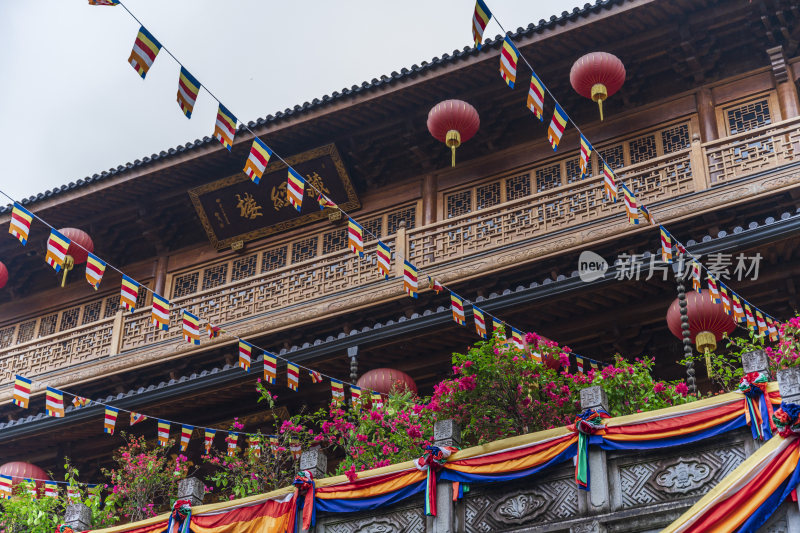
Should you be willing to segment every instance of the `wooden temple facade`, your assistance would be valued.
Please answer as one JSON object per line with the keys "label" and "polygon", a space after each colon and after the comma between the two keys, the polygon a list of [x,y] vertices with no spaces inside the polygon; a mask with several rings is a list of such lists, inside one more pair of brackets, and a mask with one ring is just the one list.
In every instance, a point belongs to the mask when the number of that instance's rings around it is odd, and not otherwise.
{"label": "wooden temple facade", "polygon": [[[580,179],[578,135],[569,127],[556,153],[548,146],[546,128],[525,108],[526,84],[511,91],[498,76],[500,38],[478,50],[466,48],[250,123],[258,135],[310,177],[315,175],[366,229],[423,270],[423,286],[429,274],[519,329],[537,332],[602,362],[616,354],[655,356],[662,378],[683,377],[681,344],[666,328],[665,313],[676,294],[674,276],[652,271],[649,258],[660,246],[656,228],[628,225],[621,202],[606,201],[595,155],[588,178]],[[800,75],[800,15],[790,1],[608,0],[518,30],[512,35],[520,50],[616,173],[693,254],[761,254],[758,279],[730,280],[731,287],[775,317],[786,318],[798,307],[800,200],[800,105],[796,83]],[[253,137],[240,131],[230,154],[214,139],[206,138],[135,161],[21,202],[56,227],[77,227],[92,235],[96,253],[184,310],[290,359],[345,380],[375,367],[393,367],[409,373],[424,395],[450,372],[450,355],[477,341],[467,308],[468,328],[452,322],[447,296],[424,288],[416,301],[405,296],[397,260],[390,281],[378,277],[373,242],[365,241],[365,260],[350,253],[343,219],[319,210],[310,194],[300,216],[285,204],[284,174],[277,165],[255,186],[241,171]],[[43,259],[48,230],[35,222],[26,248],[11,238],[0,240],[0,253],[11,279],[0,295],[0,456],[4,461],[23,460],[54,470],[66,454],[79,464],[83,475],[96,477],[120,439],[102,435],[102,408],[89,406],[58,420],[44,416],[43,388],[36,388],[28,411],[10,404],[15,373],[127,409],[199,425],[224,427],[237,415],[248,430],[269,429],[273,414],[259,409],[253,387],[262,365],[247,374],[236,367],[237,341],[224,335],[193,346],[183,341],[176,311],[167,333],[151,325],[149,292],[142,292],[134,314],[118,309],[120,276],[107,272],[99,291],[91,290],[80,266],[69,274],[65,288]],[[568,81],[571,63],[591,49],[609,51],[623,60],[629,75],[621,91],[606,102],[606,121],[599,122],[595,104],[576,95]],[[460,98],[474,105],[482,118],[479,133],[459,149],[457,166],[451,169],[449,151],[429,135],[425,124],[429,108],[447,98]],[[279,404],[290,412],[304,404],[320,404],[330,397],[329,383],[314,385],[303,375],[298,393],[285,389],[285,368],[279,367]],[[613,264],[604,278],[584,283],[577,274],[579,254],[588,249]],[[617,279],[619,254],[643,256],[640,279]],[[9,222],[9,208],[0,211],[0,227]]]}

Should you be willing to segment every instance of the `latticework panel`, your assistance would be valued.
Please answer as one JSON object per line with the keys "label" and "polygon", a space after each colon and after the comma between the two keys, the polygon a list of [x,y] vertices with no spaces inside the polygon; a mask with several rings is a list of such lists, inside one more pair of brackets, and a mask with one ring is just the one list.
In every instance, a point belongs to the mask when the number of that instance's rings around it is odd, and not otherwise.
{"label": "latticework panel", "polygon": [[635,164],[644,161],[657,157],[657,152],[655,135],[651,134],[629,141],[630,159],[631,164]]}
{"label": "latticework panel", "polygon": [[537,192],[542,192],[546,190],[552,189],[561,185],[561,164],[556,164],[541,168],[536,170],[535,174],[536,178],[536,188]]}
{"label": "latticework panel", "polygon": [[252,254],[248,256],[236,259],[232,262],[231,273],[231,281],[234,282],[256,275],[257,254]]}
{"label": "latticework panel", "polygon": [[598,150],[598,153],[614,171],[625,166],[624,157],[624,148],[622,144],[618,144],[613,146]]}
{"label": "latticework panel", "polygon": [[447,218],[453,218],[472,211],[472,203],[471,190],[464,190],[447,196],[446,203],[446,214]]}
{"label": "latticework panel", "polygon": [[330,253],[344,249],[347,245],[348,231],[346,227],[324,233],[322,245],[323,249],[322,253],[325,254]]}
{"label": "latticework panel", "polygon": [[202,290],[212,289],[225,284],[227,280],[228,268],[228,263],[221,263],[204,269],[202,281]]}
{"label": "latticework panel", "polygon": [[28,342],[34,338],[36,325],[36,320],[32,320],[25,322],[21,323],[19,327],[19,331],[17,337],[17,344]]}
{"label": "latticework panel", "polygon": [[484,209],[496,205],[500,203],[500,182],[498,181],[480,186],[476,188],[476,210]]}
{"label": "latticework panel", "polygon": [[43,337],[55,333],[56,331],[58,317],[58,313],[55,313],[41,318],[40,323],[38,336]]}
{"label": "latticework panel", "polygon": [[567,183],[573,183],[593,175],[592,164],[591,157],[588,162],[586,175],[582,175],[580,167],[580,157],[565,160],[565,171],[567,179]]}
{"label": "latticework panel", "polygon": [[192,272],[175,277],[173,283],[172,298],[178,298],[197,292],[199,279],[199,272]]}
{"label": "latticework panel", "polygon": [[531,184],[529,172],[524,174],[518,175],[509,178],[505,181],[506,193],[506,200],[510,201],[531,195]]}
{"label": "latticework panel", "polygon": [[263,273],[278,269],[286,266],[287,254],[287,247],[285,246],[279,247],[264,251],[262,257],[261,272]]}
{"label": "latticework panel", "polygon": [[100,314],[102,307],[102,300],[98,300],[93,302],[89,303],[84,306],[84,310],[81,322],[81,326],[89,323],[94,322],[100,319]]}
{"label": "latticework panel", "polygon": [[690,147],[689,129],[687,124],[680,124],[662,131],[661,136],[662,136],[663,152],[667,154],[686,149]]}
{"label": "latticework panel", "polygon": [[364,232],[364,237],[365,241],[371,240],[377,237],[381,237],[383,235],[382,231],[383,227],[383,222],[382,217],[378,217],[366,220],[362,225]]}
{"label": "latticework panel", "polygon": [[771,124],[771,118],[768,100],[765,98],[746,103],[726,110],[726,118],[730,135],[748,131]]}
{"label": "latticework panel", "polygon": [[408,230],[412,229],[416,227],[416,208],[415,204],[410,206],[406,207],[390,213],[387,216],[387,223],[388,235],[393,235],[396,233],[401,221],[405,222],[405,228]]}
{"label": "latticework panel", "polygon": [[119,303],[120,297],[117,295],[113,295],[106,298],[106,302],[105,306],[104,317],[105,318],[113,317],[116,313],[119,307]]}
{"label": "latticework panel", "polygon": [[80,318],[81,307],[73,307],[75,308],[68,309],[62,312],[59,327],[59,331],[63,331],[78,326],[79,316]]}
{"label": "latticework panel", "polygon": [[5,348],[11,345],[13,339],[16,326],[9,326],[0,330],[0,348]]}
{"label": "latticework panel", "polygon": [[291,258],[293,264],[302,261],[313,258],[317,255],[318,236],[308,238],[292,243],[292,254]]}

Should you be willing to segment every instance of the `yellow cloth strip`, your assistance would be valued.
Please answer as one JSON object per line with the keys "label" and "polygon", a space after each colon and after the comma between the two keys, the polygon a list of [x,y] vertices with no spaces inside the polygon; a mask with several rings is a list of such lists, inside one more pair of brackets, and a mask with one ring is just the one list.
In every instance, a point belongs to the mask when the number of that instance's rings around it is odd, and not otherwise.
{"label": "yellow cloth strip", "polygon": [[278,517],[262,516],[244,521],[236,522],[215,527],[205,527],[199,526],[196,522],[192,522],[190,530],[194,533],[247,533],[258,532],[263,533],[276,532],[285,532],[290,524],[292,514],[288,513]]}
{"label": "yellow cloth strip", "polygon": [[770,458],[776,455],[780,448],[788,443],[781,436],[775,435],[742,463],[674,522],[664,529],[661,533],[676,533],[683,530],[695,516],[700,514],[737,485],[748,474],[759,471]]}

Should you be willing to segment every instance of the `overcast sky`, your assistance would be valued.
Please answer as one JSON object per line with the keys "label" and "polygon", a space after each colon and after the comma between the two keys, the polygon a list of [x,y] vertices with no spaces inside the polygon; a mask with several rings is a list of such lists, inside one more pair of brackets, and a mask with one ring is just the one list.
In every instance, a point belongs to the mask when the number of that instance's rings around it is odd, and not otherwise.
{"label": "overcast sky", "polygon": [[[86,0],[0,0],[0,70],[2,77],[0,148],[0,186],[17,200],[213,133],[217,103],[202,91],[190,120],[184,117],[176,102],[178,65],[162,50],[144,81],[127,62],[139,25],[120,7],[89,6]],[[125,0],[126,5],[161,42],[242,121],[247,122],[431,58],[471,44],[470,23],[475,0],[331,1],[199,0]],[[509,31],[575,7],[572,0],[489,0],[489,7]],[[499,26],[492,20],[484,37],[499,35]]]}

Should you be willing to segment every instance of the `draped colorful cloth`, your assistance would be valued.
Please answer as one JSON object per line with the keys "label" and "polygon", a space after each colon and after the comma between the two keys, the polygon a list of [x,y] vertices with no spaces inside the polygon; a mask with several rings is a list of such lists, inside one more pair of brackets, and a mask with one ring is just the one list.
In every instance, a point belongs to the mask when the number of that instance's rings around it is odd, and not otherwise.
{"label": "draped colorful cloth", "polygon": [[585,490],[589,491],[589,474],[588,453],[589,439],[591,435],[601,435],[605,432],[603,422],[603,420],[611,417],[604,409],[586,409],[584,412],[577,416],[574,423],[570,428],[578,434],[578,443],[577,456],[575,462],[575,480],[579,489]]}
{"label": "draped colorful cloth", "polygon": [[301,527],[296,525],[296,529],[308,530],[316,524],[315,488],[315,482],[312,473],[307,470],[303,470],[293,479],[293,485],[295,488],[295,502],[297,506],[296,516],[301,519]]}
{"label": "draped colorful cloth", "polygon": [[747,425],[751,428],[753,439],[763,441],[769,440],[776,428],[772,419],[773,415],[772,403],[768,401],[766,389],[768,381],[768,375],[757,372],[745,374],[737,388],[745,395],[746,409],[745,413]]}
{"label": "draped colorful cloth", "polygon": [[449,446],[442,447],[434,446],[426,446],[425,449],[427,453],[414,462],[415,466],[418,470],[426,472],[425,498],[425,516],[436,516],[436,496],[437,474],[447,460],[457,448]]}

